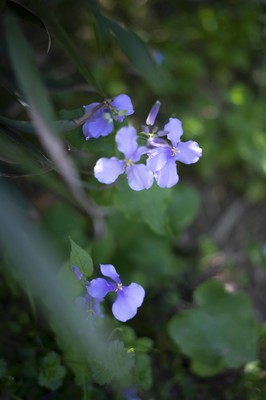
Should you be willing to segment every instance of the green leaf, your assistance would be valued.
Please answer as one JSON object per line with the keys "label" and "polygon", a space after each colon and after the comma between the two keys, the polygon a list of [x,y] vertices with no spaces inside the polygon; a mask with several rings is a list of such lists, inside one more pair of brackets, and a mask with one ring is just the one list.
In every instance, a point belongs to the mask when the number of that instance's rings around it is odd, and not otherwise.
{"label": "green leaf", "polygon": [[191,358],[194,366],[194,370],[199,371],[201,366],[205,374],[215,374],[223,368],[237,368],[249,361],[256,359],[257,353],[258,338],[255,317],[248,297],[243,293],[228,293],[224,291],[222,284],[215,281],[207,281],[198,287],[195,292],[194,297],[198,304],[198,308],[180,313],[173,317],[168,326],[169,334],[171,338],[184,354]]}
{"label": "green leaf", "polygon": [[7,371],[7,365],[6,361],[2,358],[0,358],[0,379],[2,379],[5,375]]}
{"label": "green leaf", "polygon": [[38,377],[38,381],[39,385],[54,391],[60,387],[63,383],[63,379],[66,373],[66,368],[61,364],[61,360],[59,355],[51,350],[44,358],[42,362],[41,370]]}
{"label": "green leaf", "polygon": [[123,213],[128,218],[134,221],[140,221],[146,223],[154,231],[159,234],[169,234],[168,226],[167,207],[170,200],[171,193],[171,189],[162,189],[154,184],[153,187],[148,190],[134,191],[130,189],[125,179],[121,179],[119,183],[117,183],[115,189],[114,202],[117,209]]}
{"label": "green leaf", "polygon": [[102,35],[102,39],[106,39],[107,35],[115,40],[118,46],[138,72],[149,84],[155,92],[161,92],[165,90],[166,87],[168,90],[171,85],[169,79],[165,72],[161,70],[155,62],[143,40],[132,31],[126,29],[113,20],[104,16],[96,3],[92,4],[89,0],[85,2],[94,15],[96,22],[99,36]]}
{"label": "green leaf", "polygon": [[137,380],[138,383],[143,390],[148,390],[151,388],[153,381],[152,373],[151,360],[149,356],[146,354],[142,353],[140,354],[136,354],[135,357],[136,362],[135,371],[136,376]]}
{"label": "green leaf", "polygon": [[[16,129],[17,130],[24,133],[35,134],[36,130],[32,122],[28,121],[23,121],[11,119],[4,117],[0,116],[0,123],[1,123],[5,126]],[[55,121],[56,132],[61,133],[73,130],[77,128],[77,124],[72,120],[57,120],[59,121]]]}
{"label": "green leaf", "polygon": [[31,51],[16,18],[8,12],[5,17],[5,27],[8,45],[13,68],[17,78],[20,87],[28,104],[35,110],[42,110],[42,116],[50,129],[53,130],[53,126],[52,122],[54,118],[52,107],[44,87],[41,83],[37,68],[36,68]]}
{"label": "green leaf", "polygon": [[223,371],[224,367],[223,363],[214,365],[207,365],[200,362],[196,361],[193,360],[191,364],[191,371],[197,375],[203,377],[210,377]]}
{"label": "green leaf", "polygon": [[99,384],[104,385],[115,381],[121,384],[121,383],[128,379],[134,365],[135,361],[134,353],[128,351],[122,342],[118,340],[115,340],[109,343],[107,347],[103,349],[102,359],[94,360],[92,367],[92,372],[94,380]]}
{"label": "green leaf", "polygon": [[73,240],[70,239],[71,243],[71,249],[70,262],[72,266],[77,266],[86,278],[90,277],[92,275],[93,271],[93,262],[89,253],[76,244]]}
{"label": "green leaf", "polygon": [[46,31],[48,39],[47,52],[49,51],[51,44],[51,40],[49,32],[46,27],[42,20],[37,15],[33,13],[24,5],[22,5],[12,1],[9,1],[7,4],[8,9],[9,9],[18,16],[18,17],[27,21],[29,21],[37,26],[39,26]]}
{"label": "green leaf", "polygon": [[186,228],[192,223],[196,216],[199,210],[201,202],[198,192],[190,186],[180,183],[175,187],[174,187],[170,203],[168,209],[168,213],[171,227],[174,233],[179,233]]}

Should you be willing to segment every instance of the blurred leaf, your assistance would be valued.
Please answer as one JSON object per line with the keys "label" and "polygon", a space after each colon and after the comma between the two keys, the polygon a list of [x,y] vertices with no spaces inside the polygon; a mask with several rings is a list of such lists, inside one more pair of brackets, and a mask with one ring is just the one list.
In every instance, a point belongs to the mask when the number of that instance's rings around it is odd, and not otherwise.
{"label": "blurred leaf", "polygon": [[169,334],[174,343],[178,345],[183,353],[192,359],[195,372],[200,370],[200,364],[202,367],[202,372],[207,374],[216,373],[219,365],[219,370],[227,368],[237,368],[249,361],[256,359],[257,355],[258,336],[255,317],[248,297],[243,293],[229,293],[225,292],[221,284],[216,281],[207,281],[198,287],[195,292],[194,297],[198,304],[198,308],[183,312],[173,317],[170,321],[168,327]]}
{"label": "blurred leaf", "polygon": [[61,360],[59,355],[51,350],[43,359],[41,369],[38,377],[38,381],[39,385],[54,391],[60,387],[63,383],[63,379],[66,373],[66,368],[61,364]]}
{"label": "blurred leaf", "polygon": [[51,38],[49,32],[40,17],[35,14],[31,11],[24,5],[18,3],[14,1],[8,1],[7,4],[7,8],[19,17],[36,25],[39,26],[46,31],[48,39],[47,52],[49,52],[51,45]]}
{"label": "blurred leaf", "polygon": [[116,185],[114,199],[115,205],[119,211],[120,211],[128,218],[135,221],[140,221],[146,223],[154,231],[159,234],[168,234],[168,220],[166,211],[171,197],[172,189],[163,189],[163,190],[154,184],[149,190],[133,191],[128,185],[125,179],[121,178],[119,182]]}
{"label": "blurred leaf", "polygon": [[71,244],[71,249],[70,262],[72,266],[77,266],[86,278],[90,277],[92,275],[93,271],[93,262],[90,256],[87,251],[84,250],[79,246],[72,240],[70,240]]}
{"label": "blurred leaf", "polygon": [[32,6],[39,15],[41,15],[47,26],[48,26],[52,36],[54,36],[57,41],[62,48],[77,68],[78,70],[87,82],[89,84],[103,97],[106,97],[101,87],[99,82],[96,81],[86,62],[84,61],[68,33],[65,31],[56,18],[50,13],[49,8],[39,2],[31,1]]}
{"label": "blurred leaf", "polygon": [[102,34],[103,39],[106,39],[107,34],[109,33],[109,37],[114,38],[117,44],[122,51],[141,76],[148,82],[155,92],[163,92],[167,87],[167,91],[171,87],[169,79],[165,73],[159,67],[155,62],[142,39],[133,32],[124,28],[114,21],[104,16],[95,2],[84,0],[88,7],[93,13],[96,21],[99,34]]}
{"label": "blurred leaf", "polygon": [[148,390],[151,388],[153,381],[152,368],[151,361],[150,357],[146,354],[144,353],[140,353],[142,354],[136,354],[135,357],[136,362],[135,371],[137,381],[142,389],[144,390]]}
{"label": "blurred leaf", "polygon": [[97,383],[102,385],[117,381],[123,384],[125,380],[129,378],[129,374],[131,373],[134,366],[135,360],[134,353],[128,351],[122,342],[118,340],[114,340],[107,345],[103,350],[102,359],[100,362],[93,362],[92,367],[93,378]]}
{"label": "blurred leaf", "polygon": [[49,154],[54,164],[60,173],[78,204],[91,218],[94,224],[95,233],[98,233],[99,228],[102,224],[102,214],[87,197],[79,178],[79,176],[62,142],[54,133],[55,129],[54,120],[53,109],[41,80],[29,46],[21,29],[15,17],[7,12],[5,19],[5,29],[12,65],[22,91],[29,105],[27,110],[32,119],[39,137],[44,147]]}
{"label": "blurred leaf", "polygon": [[210,377],[223,371],[224,370],[224,366],[222,362],[215,365],[207,365],[197,361],[193,360],[191,364],[191,371],[197,375],[203,377]]}
{"label": "blurred leaf", "polygon": [[199,210],[201,202],[199,195],[197,191],[191,187],[185,184],[178,184],[173,190],[170,203],[167,212],[169,217],[170,225],[174,233],[179,233],[186,228],[192,223],[196,216]]}
{"label": "blurred leaf", "polygon": [[[1,116],[0,117],[0,123],[11,128],[14,128],[21,132],[26,133],[35,134],[36,130],[33,123],[29,121],[23,121],[11,119]],[[70,131],[74,129],[76,129],[77,125],[73,120],[61,120],[59,121],[55,121],[56,132],[59,133]]]}

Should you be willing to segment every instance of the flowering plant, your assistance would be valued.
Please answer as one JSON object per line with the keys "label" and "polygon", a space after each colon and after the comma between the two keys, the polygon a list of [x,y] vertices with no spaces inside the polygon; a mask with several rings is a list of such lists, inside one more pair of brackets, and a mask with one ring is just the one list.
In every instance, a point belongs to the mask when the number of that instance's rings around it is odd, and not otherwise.
{"label": "flowering plant", "polygon": [[[114,266],[109,264],[102,264],[100,268],[103,275],[113,280],[113,282],[104,278],[96,278],[89,282],[85,278],[85,282],[87,293],[84,297],[78,297],[75,302],[84,309],[90,318],[94,318],[96,315],[102,318],[103,314],[101,313],[100,304],[104,299],[105,296],[110,292],[115,292],[117,295],[116,299],[113,304],[112,309],[113,314],[118,321],[125,322],[134,317],[137,312],[137,308],[141,306],[143,302],[145,294],[143,287],[136,283],[132,283],[128,286],[123,285],[117,272]],[[77,266],[73,266],[73,270],[77,279],[80,280],[83,278],[83,274]]]}
{"label": "flowering plant", "polygon": [[[107,158],[103,157],[98,160],[94,168],[94,176],[100,183],[109,184],[115,182],[119,175],[125,172],[131,189],[138,191],[151,188],[154,178],[160,188],[169,188],[175,185],[179,180],[176,164],[177,161],[186,164],[196,163],[202,155],[202,151],[197,142],[190,140],[183,143],[180,139],[183,134],[182,123],[178,118],[170,118],[168,123],[164,125],[163,130],[157,132],[157,128],[153,128],[154,123],[160,108],[160,102],[156,101],[152,107],[146,120],[146,124],[143,128],[142,135],[147,137],[146,143],[143,147],[138,145],[138,134],[136,130],[133,126],[125,127],[120,128],[115,135],[115,139],[118,151],[124,155],[123,160],[116,157]],[[85,123],[83,127],[83,132],[86,138],[105,136],[111,133],[113,129],[113,118],[122,123],[125,117],[132,114],[134,112],[131,100],[127,95],[122,94],[112,99],[108,108],[103,107],[97,110]],[[99,105],[99,103],[94,103],[84,107],[86,111],[91,111],[94,107]],[[146,164],[138,162],[146,155]]]}

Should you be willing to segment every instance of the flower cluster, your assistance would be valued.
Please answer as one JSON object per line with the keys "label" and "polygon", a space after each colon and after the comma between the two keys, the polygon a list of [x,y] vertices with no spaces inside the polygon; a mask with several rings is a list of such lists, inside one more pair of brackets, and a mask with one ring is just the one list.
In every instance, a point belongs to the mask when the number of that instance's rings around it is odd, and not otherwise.
{"label": "flower cluster", "polygon": [[[138,134],[136,130],[133,126],[121,127],[117,132],[115,136],[118,151],[123,154],[122,159],[115,157],[107,158],[103,157],[98,160],[94,168],[94,175],[99,182],[106,184],[114,183],[121,174],[126,173],[129,186],[136,191],[148,189],[153,185],[154,178],[160,188],[169,188],[173,186],[178,182],[179,178],[176,165],[177,161],[186,164],[196,163],[202,155],[202,151],[197,142],[191,140],[184,142],[180,141],[183,134],[182,123],[178,118],[170,118],[167,124],[165,124],[163,130],[159,130],[153,126],[160,108],[160,102],[157,100],[151,109],[146,121],[146,125],[142,127],[141,136],[146,138],[146,142],[144,146],[139,146],[138,141]],[[130,99],[126,94],[121,94],[108,103],[104,103],[83,126],[83,132],[86,138],[96,138],[100,136],[105,136],[112,132],[113,128],[113,119],[122,123],[125,117],[134,113],[134,110]],[[100,103],[94,103],[85,107],[86,112],[91,110]],[[145,157],[146,163],[140,162]]]}
{"label": "flower cluster", "polygon": [[[115,292],[117,296],[113,304],[112,309],[113,314],[118,321],[125,322],[135,316],[138,308],[142,305],[145,294],[143,287],[138,284],[133,282],[128,286],[123,285],[117,272],[114,266],[109,264],[100,264],[101,274],[113,281],[102,278],[96,278],[89,282],[85,280],[85,284],[87,293],[84,297],[78,297],[75,302],[80,305],[83,310],[89,315],[89,319],[93,319],[96,315],[102,318],[103,314],[101,313],[100,304],[104,299],[105,296],[110,292]],[[73,270],[78,280],[82,279],[83,275],[76,265]]]}

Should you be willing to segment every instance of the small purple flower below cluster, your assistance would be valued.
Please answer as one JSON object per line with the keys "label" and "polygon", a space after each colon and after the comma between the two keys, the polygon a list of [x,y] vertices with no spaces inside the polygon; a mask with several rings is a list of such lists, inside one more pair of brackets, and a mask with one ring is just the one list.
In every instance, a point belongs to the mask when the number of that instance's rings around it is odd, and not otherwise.
{"label": "small purple flower below cluster", "polygon": [[[120,174],[126,173],[128,183],[131,189],[138,191],[151,188],[155,179],[159,187],[164,188],[170,188],[179,182],[179,176],[177,170],[176,162],[181,162],[185,164],[192,164],[197,162],[202,155],[202,151],[197,142],[192,140],[181,142],[181,136],[183,135],[182,122],[176,118],[170,118],[167,124],[165,124],[163,130],[158,130],[153,126],[161,105],[160,101],[156,101],[152,107],[146,120],[146,124],[143,128],[142,135],[146,136],[146,143],[143,147],[138,145],[138,135],[136,129],[131,126],[123,127],[118,130],[115,136],[118,151],[124,156],[122,158],[114,157],[109,158],[103,157],[98,160],[94,168],[94,176],[100,182],[106,184],[110,184],[116,181]],[[119,122],[123,122],[124,118],[134,112],[131,100],[127,95],[121,94],[113,99],[107,108],[105,104],[93,114],[83,126],[83,132],[86,138],[105,136],[112,132],[114,119]],[[94,107],[99,105],[99,103],[94,103],[85,107],[86,112],[91,111]],[[146,159],[146,164],[140,162],[144,156]]]}
{"label": "small purple flower below cluster", "polygon": [[113,314],[118,321],[125,322],[133,317],[137,314],[137,310],[142,304],[144,299],[145,293],[143,287],[136,283],[132,283],[128,286],[124,286],[121,282],[119,275],[113,265],[107,264],[101,264],[100,268],[103,275],[111,279],[112,281],[108,280],[104,278],[99,278],[93,279],[87,287],[87,290],[90,296],[96,299],[101,299],[105,297],[107,293],[111,292],[115,292],[117,295],[116,299],[113,304],[112,309]]}
{"label": "small purple flower below cluster", "polygon": [[[85,280],[85,284],[87,292],[86,296],[76,298],[76,304],[88,315],[88,319],[90,320],[97,316],[101,318],[104,316],[101,311],[100,304],[109,292],[115,292],[117,295],[116,299],[113,304],[112,309],[113,314],[118,321],[125,322],[135,316],[138,308],[142,305],[145,294],[143,287],[136,283],[132,283],[128,286],[123,285],[117,272],[114,266],[109,264],[101,264],[100,268],[103,275],[111,279],[112,281],[102,278],[97,278],[89,282]],[[77,279],[81,280],[84,276],[76,265],[73,270]]]}

